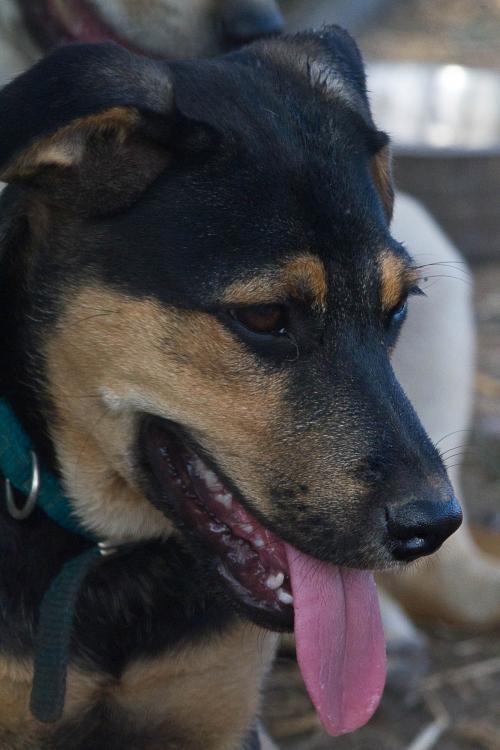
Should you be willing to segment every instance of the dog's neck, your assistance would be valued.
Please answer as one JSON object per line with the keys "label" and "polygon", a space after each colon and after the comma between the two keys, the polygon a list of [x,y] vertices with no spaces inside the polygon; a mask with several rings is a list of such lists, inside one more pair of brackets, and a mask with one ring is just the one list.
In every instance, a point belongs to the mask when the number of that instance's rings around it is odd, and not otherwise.
{"label": "dog's neck", "polygon": [[[0,340],[2,344],[2,367],[0,373],[0,397],[7,399],[21,425],[27,434],[44,469],[59,477],[76,513],[83,525],[99,539],[111,539],[117,543],[169,537],[173,528],[165,516],[153,507],[140,491],[110,465],[109,460],[89,433],[80,434],[75,425],[59,426],[57,452],[50,424],[57,420],[44,378],[45,363],[40,344],[44,326],[58,313],[50,310],[50,302],[46,301],[42,310],[30,292],[29,271],[31,254],[36,250],[29,245],[35,240],[27,236],[21,207],[22,198],[17,190],[11,187],[2,194],[2,211],[0,230],[4,235],[3,256],[0,261]],[[68,452],[79,460],[68,459],[61,470],[61,460]],[[85,402],[85,408],[91,408],[90,402]]]}
{"label": "dog's neck", "polygon": [[11,210],[11,197],[15,206],[16,192],[10,189],[2,194],[0,204],[1,216],[0,233],[4,233],[4,245],[0,259],[0,338],[2,349],[2,367],[0,371],[0,397],[6,398],[21,425],[28,435],[34,450],[42,463],[50,471],[56,473],[56,464],[55,453],[50,437],[42,407],[40,390],[42,385],[33,375],[37,358],[37,348],[31,327],[27,323],[27,317],[32,313],[29,293],[23,280],[27,261],[24,252],[24,247],[27,241],[24,232],[23,222],[15,217],[15,208]]}
{"label": "dog's neck", "polygon": [[[74,533],[87,537],[86,531],[78,522],[74,515],[70,501],[65,497],[60,483],[55,475],[47,471],[45,467],[41,466],[28,436],[22,427],[7,399],[0,397],[0,470],[5,478],[9,513],[19,521],[30,515],[36,505],[44,510],[47,515],[60,526]],[[24,496],[21,509],[17,506],[14,497],[15,489]]]}

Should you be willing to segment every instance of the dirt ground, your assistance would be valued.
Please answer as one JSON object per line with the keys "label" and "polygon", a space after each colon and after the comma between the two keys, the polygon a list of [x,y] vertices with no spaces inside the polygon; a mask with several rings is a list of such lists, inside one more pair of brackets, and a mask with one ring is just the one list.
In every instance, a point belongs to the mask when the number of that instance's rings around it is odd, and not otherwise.
{"label": "dirt ground", "polygon": [[[500,633],[481,635],[453,632],[438,625],[429,633],[429,669],[414,691],[408,692],[387,690],[379,710],[370,724],[356,734],[333,740],[326,737],[319,728],[302,684],[293,656],[293,645],[285,643],[276,666],[266,698],[266,721],[284,750],[423,750],[431,747],[440,750],[500,750]],[[400,0],[387,5],[377,27],[365,32],[360,40],[363,51],[370,58],[427,60],[491,66],[500,70],[500,0]],[[498,261],[474,267],[475,302],[478,330],[478,355],[474,422],[463,467],[464,490],[472,522],[500,533],[500,254]],[[433,733],[440,737],[431,742]]]}

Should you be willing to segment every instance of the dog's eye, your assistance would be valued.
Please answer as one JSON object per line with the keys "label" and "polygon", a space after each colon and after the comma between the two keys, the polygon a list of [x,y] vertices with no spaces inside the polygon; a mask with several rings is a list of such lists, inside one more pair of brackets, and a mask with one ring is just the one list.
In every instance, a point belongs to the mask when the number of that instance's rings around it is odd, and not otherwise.
{"label": "dog's eye", "polygon": [[287,331],[288,318],[287,309],[280,305],[269,304],[267,305],[260,305],[238,308],[233,308],[230,312],[231,317],[251,332],[264,335],[286,335]]}
{"label": "dog's eye", "polygon": [[397,305],[392,308],[387,314],[387,325],[389,326],[401,324],[405,319],[408,309],[408,298],[411,296],[426,296],[424,291],[416,285],[409,289],[405,295],[401,299]]}
{"label": "dog's eye", "polygon": [[408,297],[406,296],[400,300],[400,301],[396,306],[389,311],[388,316],[388,320],[389,324],[397,324],[403,321],[406,315],[408,307]]}

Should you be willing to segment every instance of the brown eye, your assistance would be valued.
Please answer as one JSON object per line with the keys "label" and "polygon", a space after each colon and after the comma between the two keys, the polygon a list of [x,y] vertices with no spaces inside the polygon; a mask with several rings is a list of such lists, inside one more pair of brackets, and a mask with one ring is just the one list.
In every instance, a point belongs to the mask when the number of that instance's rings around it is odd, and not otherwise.
{"label": "brown eye", "polygon": [[247,329],[257,334],[278,335],[285,335],[287,332],[287,312],[285,308],[279,305],[259,305],[243,308],[236,308],[231,311],[231,316]]}

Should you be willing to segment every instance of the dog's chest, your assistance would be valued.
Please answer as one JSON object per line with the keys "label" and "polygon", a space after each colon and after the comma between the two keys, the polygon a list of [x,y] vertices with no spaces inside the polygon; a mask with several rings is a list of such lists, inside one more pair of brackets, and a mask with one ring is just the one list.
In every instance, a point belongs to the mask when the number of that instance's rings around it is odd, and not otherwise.
{"label": "dog's chest", "polygon": [[135,662],[126,670],[120,680],[70,667],[64,717],[58,724],[42,726],[29,716],[30,669],[4,662],[4,678],[1,683],[2,709],[0,713],[0,745],[3,750],[73,750],[117,750],[125,747],[130,750],[239,750],[242,742],[254,741],[253,735],[248,732],[258,708],[261,684],[272,659],[276,637],[272,635],[265,636],[255,628],[239,623],[223,636],[202,644],[180,649],[175,653]]}
{"label": "dog's chest", "polygon": [[79,597],[63,719],[53,725],[40,725],[31,718],[29,708],[32,674],[33,636],[40,599],[70,549],[74,555],[76,541],[44,521],[22,529],[2,518],[0,543],[5,554],[0,573],[0,595],[7,604],[0,612],[0,747],[5,750],[123,750],[238,750],[258,710],[260,686],[272,660],[276,637],[236,618],[229,606],[211,591],[212,577],[180,548],[156,544],[140,547],[108,561],[90,575]]}

